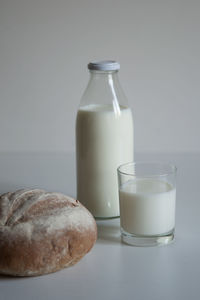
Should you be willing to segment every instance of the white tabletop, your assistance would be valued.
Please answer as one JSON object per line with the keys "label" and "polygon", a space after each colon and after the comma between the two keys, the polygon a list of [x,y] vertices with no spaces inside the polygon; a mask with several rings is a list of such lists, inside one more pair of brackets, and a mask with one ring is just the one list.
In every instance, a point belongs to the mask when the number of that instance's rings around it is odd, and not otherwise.
{"label": "white tabletop", "polygon": [[[172,162],[176,164],[178,168],[177,193],[176,234],[175,242],[167,246],[142,248],[129,246],[121,243],[119,229],[119,220],[98,221],[98,239],[92,250],[78,263],[74,266],[49,275],[30,278],[16,278],[0,276],[0,300],[25,299],[67,299],[71,300],[78,299],[93,299],[97,300],[104,299],[140,299],[144,300],[199,299],[200,295],[200,201],[199,192],[200,178],[199,174],[200,166],[200,154],[177,154],[144,154],[136,155],[136,160],[159,160]],[[75,161],[74,154],[28,153],[10,153],[8,154],[0,154],[0,193],[24,187],[38,187],[53,191],[60,191],[75,197],[76,184],[75,175]]]}

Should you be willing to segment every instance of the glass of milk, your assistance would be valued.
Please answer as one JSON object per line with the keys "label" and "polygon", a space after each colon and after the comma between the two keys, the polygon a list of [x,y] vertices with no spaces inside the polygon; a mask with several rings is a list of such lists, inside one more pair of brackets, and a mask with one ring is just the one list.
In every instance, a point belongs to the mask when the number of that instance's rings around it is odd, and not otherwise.
{"label": "glass of milk", "polygon": [[120,221],[122,241],[128,244],[136,246],[151,246],[163,244],[167,244],[174,239],[175,217],[176,193],[176,176],[177,168],[173,165],[165,163],[151,162],[131,162],[133,163],[122,164],[118,169],[119,198],[120,210]]}

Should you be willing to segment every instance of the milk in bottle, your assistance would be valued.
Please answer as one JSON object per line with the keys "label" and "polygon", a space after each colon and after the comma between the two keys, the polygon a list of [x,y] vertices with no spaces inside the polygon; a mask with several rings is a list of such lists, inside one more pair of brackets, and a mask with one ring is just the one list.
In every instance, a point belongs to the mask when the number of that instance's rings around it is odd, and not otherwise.
{"label": "milk in bottle", "polygon": [[117,171],[118,166],[127,162],[133,161],[133,121],[131,109],[129,107],[118,80],[118,76],[119,64],[114,61],[104,61],[89,64],[90,78],[87,88],[83,96],[78,110],[76,122],[76,147],[77,169],[77,199],[87,207],[96,218],[110,218],[119,216],[119,203],[118,194]]}

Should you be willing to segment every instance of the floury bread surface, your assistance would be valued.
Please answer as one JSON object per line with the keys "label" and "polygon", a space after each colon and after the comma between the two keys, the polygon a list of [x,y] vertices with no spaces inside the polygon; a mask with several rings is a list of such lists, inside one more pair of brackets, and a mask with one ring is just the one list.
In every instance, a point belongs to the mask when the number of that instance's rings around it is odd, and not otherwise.
{"label": "floury bread surface", "polygon": [[90,213],[79,201],[59,193],[50,193],[43,190],[33,189],[35,190],[19,190],[13,193],[7,193],[0,196],[0,273],[3,274],[18,276],[33,276],[40,275],[57,271],[62,268],[70,266],[77,262],[91,249],[95,242],[97,237],[97,230],[95,221]]}

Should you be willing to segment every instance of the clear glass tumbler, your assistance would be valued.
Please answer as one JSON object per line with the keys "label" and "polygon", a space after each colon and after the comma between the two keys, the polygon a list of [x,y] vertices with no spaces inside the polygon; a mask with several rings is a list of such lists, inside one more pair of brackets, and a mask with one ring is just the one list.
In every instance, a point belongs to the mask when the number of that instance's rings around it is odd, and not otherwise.
{"label": "clear glass tumbler", "polygon": [[163,244],[167,244],[174,239],[175,219],[176,193],[176,176],[177,168],[173,165],[165,163],[151,162],[131,162],[133,163],[122,164],[118,169],[119,196],[120,212],[120,221],[122,241],[128,244],[138,246],[153,246]]}

